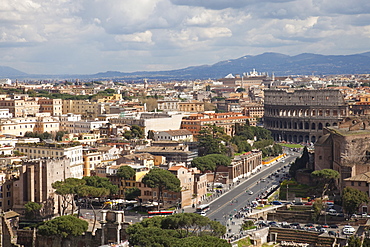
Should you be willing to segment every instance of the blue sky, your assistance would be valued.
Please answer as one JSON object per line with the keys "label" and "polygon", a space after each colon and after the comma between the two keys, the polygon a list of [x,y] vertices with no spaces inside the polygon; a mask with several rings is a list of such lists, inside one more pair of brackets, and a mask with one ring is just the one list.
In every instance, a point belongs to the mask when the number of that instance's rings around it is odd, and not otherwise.
{"label": "blue sky", "polygon": [[370,0],[364,0],[242,0],[52,0],[0,0],[0,48],[1,60],[0,65],[9,66],[27,73],[36,74],[87,74],[108,71],[116,71],[127,72],[177,69],[197,65],[212,64],[219,61],[268,52],[277,52],[289,55],[296,55],[304,52],[331,55],[340,55],[360,53],[370,51]]}

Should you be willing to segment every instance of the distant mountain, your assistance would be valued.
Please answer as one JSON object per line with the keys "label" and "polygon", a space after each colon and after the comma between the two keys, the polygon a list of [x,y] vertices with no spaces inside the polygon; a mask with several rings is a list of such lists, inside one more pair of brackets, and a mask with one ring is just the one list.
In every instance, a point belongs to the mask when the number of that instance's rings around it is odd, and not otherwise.
{"label": "distant mountain", "polygon": [[215,79],[221,78],[230,73],[235,74],[241,74],[245,72],[249,72],[255,69],[259,72],[266,72],[271,75],[273,72],[276,76],[299,75],[309,75],[313,74],[318,75],[341,74],[357,74],[370,73],[370,52],[350,55],[324,55],[308,53],[304,53],[294,56],[290,56],[278,53],[273,53],[269,52],[254,56],[247,55],[236,59],[232,59],[218,62],[212,65],[193,66],[181,69],[164,71],[140,71],[131,73],[127,73],[116,71],[111,71],[103,72],[91,75],[61,75],[57,76],[37,75],[30,75],[16,70],[9,67],[0,67],[0,78],[6,77],[19,79],[29,77],[40,79],[49,78],[58,78],[67,79],[71,78],[92,79],[100,79],[113,78],[129,80],[141,80],[143,78],[163,80],[200,79],[210,78]]}
{"label": "distant mountain", "polygon": [[22,77],[27,75],[27,73],[22,72],[13,68],[6,66],[0,66],[0,78],[16,77],[18,76]]}

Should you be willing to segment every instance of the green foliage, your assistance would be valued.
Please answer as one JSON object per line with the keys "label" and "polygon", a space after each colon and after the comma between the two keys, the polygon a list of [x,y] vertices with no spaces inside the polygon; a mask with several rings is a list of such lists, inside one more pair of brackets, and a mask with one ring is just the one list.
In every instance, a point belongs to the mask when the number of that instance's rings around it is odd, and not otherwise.
{"label": "green foliage", "polygon": [[366,193],[356,189],[350,187],[346,187],[343,191],[342,199],[343,207],[343,208],[348,215],[351,215],[357,212],[362,203],[367,203],[369,202],[369,198]]}
{"label": "green foliage", "polygon": [[320,186],[322,189],[322,197],[324,196],[326,191],[329,189],[334,189],[335,181],[336,178],[337,180],[340,176],[339,172],[336,171],[331,169],[323,169],[321,170],[317,170],[311,173],[311,176],[322,186]]}
{"label": "green foliage", "polygon": [[241,226],[242,230],[248,230],[256,228],[256,226],[255,226],[253,221],[251,220],[246,220],[246,222],[245,220]]}
{"label": "green foliage", "polygon": [[39,213],[43,205],[35,202],[32,202],[30,201],[25,204],[25,208],[26,214],[25,213],[26,218],[31,219],[35,218]]}
{"label": "green foliage", "polygon": [[370,247],[370,239],[369,238],[365,238],[363,244],[363,246],[361,247]]}
{"label": "green foliage", "polygon": [[250,144],[248,143],[246,138],[242,136],[233,136],[231,140],[231,142],[237,146],[237,151],[238,153],[242,153],[247,152],[252,150],[252,148]]}
{"label": "green foliage", "polygon": [[58,131],[55,136],[55,140],[58,141],[62,141],[62,137],[69,132],[65,131]]}
{"label": "green foliage", "polygon": [[263,140],[257,141],[253,144],[253,148],[260,149],[264,148],[268,146],[272,146],[274,143],[274,141],[270,139],[265,139]]}
{"label": "green foliage", "polygon": [[352,236],[349,237],[348,242],[348,246],[351,247],[362,247],[361,242],[361,238],[357,236],[352,235]]}
{"label": "green foliage", "polygon": [[313,204],[312,206],[313,210],[312,218],[314,222],[317,222],[318,220],[324,205],[321,199],[316,199]]}
{"label": "green foliage", "polygon": [[154,131],[153,130],[149,130],[148,133],[147,139],[154,139]]}
{"label": "green foliage", "polygon": [[52,134],[47,132],[42,133],[32,132],[26,132],[24,136],[27,137],[38,138],[42,141],[48,139],[54,139]]}
{"label": "green foliage", "polygon": [[165,217],[155,217],[146,219],[141,222],[129,226],[126,231],[129,235],[129,241],[131,245],[138,246],[166,246],[170,247],[175,246],[198,246],[202,247],[211,246],[231,246],[225,240],[218,238],[226,233],[226,228],[218,222],[210,220],[209,218],[198,215],[200,214],[188,213],[183,213]]}
{"label": "green foliage", "polygon": [[58,217],[46,222],[42,225],[38,227],[38,233],[45,236],[63,236],[61,237],[66,238],[69,236],[79,236],[86,232],[88,228],[88,222],[82,220],[70,215],[66,215],[68,216],[62,216]]}
{"label": "green foliage", "polygon": [[230,136],[229,136],[225,133],[223,128],[213,125],[206,125],[208,126],[204,128],[199,131],[198,139],[199,155],[200,156],[204,156],[210,154],[222,154],[227,155],[228,151],[226,147],[230,140]]}
{"label": "green foliage", "polygon": [[243,247],[252,245],[252,243],[249,237],[242,239],[239,240],[237,244],[238,244],[238,247]]}
{"label": "green foliage", "polygon": [[125,180],[126,180],[133,177],[135,175],[135,171],[132,167],[127,165],[127,167],[125,164],[124,166],[120,166],[117,172],[117,176]]}
{"label": "green foliage", "polygon": [[231,162],[231,160],[228,156],[220,154],[211,154],[201,157],[197,157],[193,159],[191,163],[192,167],[196,167],[203,172],[207,170],[212,171],[216,171],[219,166],[229,166]]}
{"label": "green foliage", "polygon": [[122,197],[127,199],[125,195],[126,185],[126,180],[130,178],[134,177],[135,173],[135,170],[130,166],[126,165],[124,166],[120,166],[117,172],[117,176],[121,178],[123,180],[123,184],[124,188],[123,190],[124,196]]}
{"label": "green foliage", "polygon": [[141,190],[139,188],[135,187],[131,188],[128,188],[125,192],[125,199],[128,200],[133,200],[139,197],[140,195],[141,197]]}
{"label": "green foliage", "polygon": [[180,180],[173,174],[170,171],[157,168],[153,168],[143,177],[142,182],[146,185],[151,188],[158,188],[158,196],[162,201],[164,204],[163,195],[163,190],[167,190],[175,192],[179,192],[181,191]]}
{"label": "green foliage", "polygon": [[124,137],[128,140],[135,139],[143,139],[144,137],[144,131],[141,127],[136,125],[132,125],[129,131],[127,131],[124,133]]}
{"label": "green foliage", "polygon": [[105,189],[107,193],[104,195],[115,194],[118,192],[118,188],[117,186],[112,184],[110,180],[107,178],[95,176],[91,176],[89,177],[83,177],[83,180],[86,181],[86,185],[92,187]]}

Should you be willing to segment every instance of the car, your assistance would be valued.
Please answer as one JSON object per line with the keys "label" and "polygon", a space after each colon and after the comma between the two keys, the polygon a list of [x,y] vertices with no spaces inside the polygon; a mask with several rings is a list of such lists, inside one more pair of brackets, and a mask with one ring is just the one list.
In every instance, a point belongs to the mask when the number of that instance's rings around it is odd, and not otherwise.
{"label": "car", "polygon": [[329,215],[333,215],[333,216],[337,215],[337,211],[334,209],[329,209],[328,212]]}
{"label": "car", "polygon": [[266,180],[265,179],[261,179],[261,182],[266,182]]}
{"label": "car", "polygon": [[339,226],[335,224],[331,224],[330,227],[330,228],[335,229],[339,228],[337,227]]}
{"label": "car", "polygon": [[334,231],[328,231],[329,236],[335,236],[336,234],[336,232]]}
{"label": "car", "polygon": [[249,191],[248,193],[249,195],[253,195],[253,191]]}
{"label": "car", "polygon": [[314,225],[311,223],[309,223],[303,226],[310,228],[314,228]]}
{"label": "car", "polygon": [[273,200],[272,205],[281,205],[283,204],[279,201],[274,201]]}
{"label": "car", "polygon": [[347,225],[345,226],[344,226],[342,230],[343,234],[347,235],[351,235],[355,233],[355,229],[351,226]]}
{"label": "car", "polygon": [[326,233],[328,231],[324,228],[321,228],[317,230],[321,233]]}
{"label": "car", "polygon": [[206,216],[206,212],[200,212],[201,217],[202,216]]}
{"label": "car", "polygon": [[294,205],[305,205],[301,202],[295,202]]}
{"label": "car", "polygon": [[322,224],[322,228],[329,228],[329,225],[328,224],[324,224],[323,226]]}

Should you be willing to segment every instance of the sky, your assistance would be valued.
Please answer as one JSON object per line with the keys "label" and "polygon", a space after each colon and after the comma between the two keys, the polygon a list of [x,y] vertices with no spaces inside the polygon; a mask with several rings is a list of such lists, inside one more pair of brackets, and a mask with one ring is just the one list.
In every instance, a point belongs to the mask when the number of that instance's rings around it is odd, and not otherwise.
{"label": "sky", "polygon": [[238,58],[247,55],[257,55],[266,52],[276,52],[288,55],[297,55],[303,53],[312,53],[328,55],[344,55],[361,53],[370,51],[370,0],[364,0],[140,0],[0,0],[0,66],[8,66],[30,74],[90,74],[108,71],[119,71],[124,72],[170,70],[206,64],[210,65],[225,60]]}

